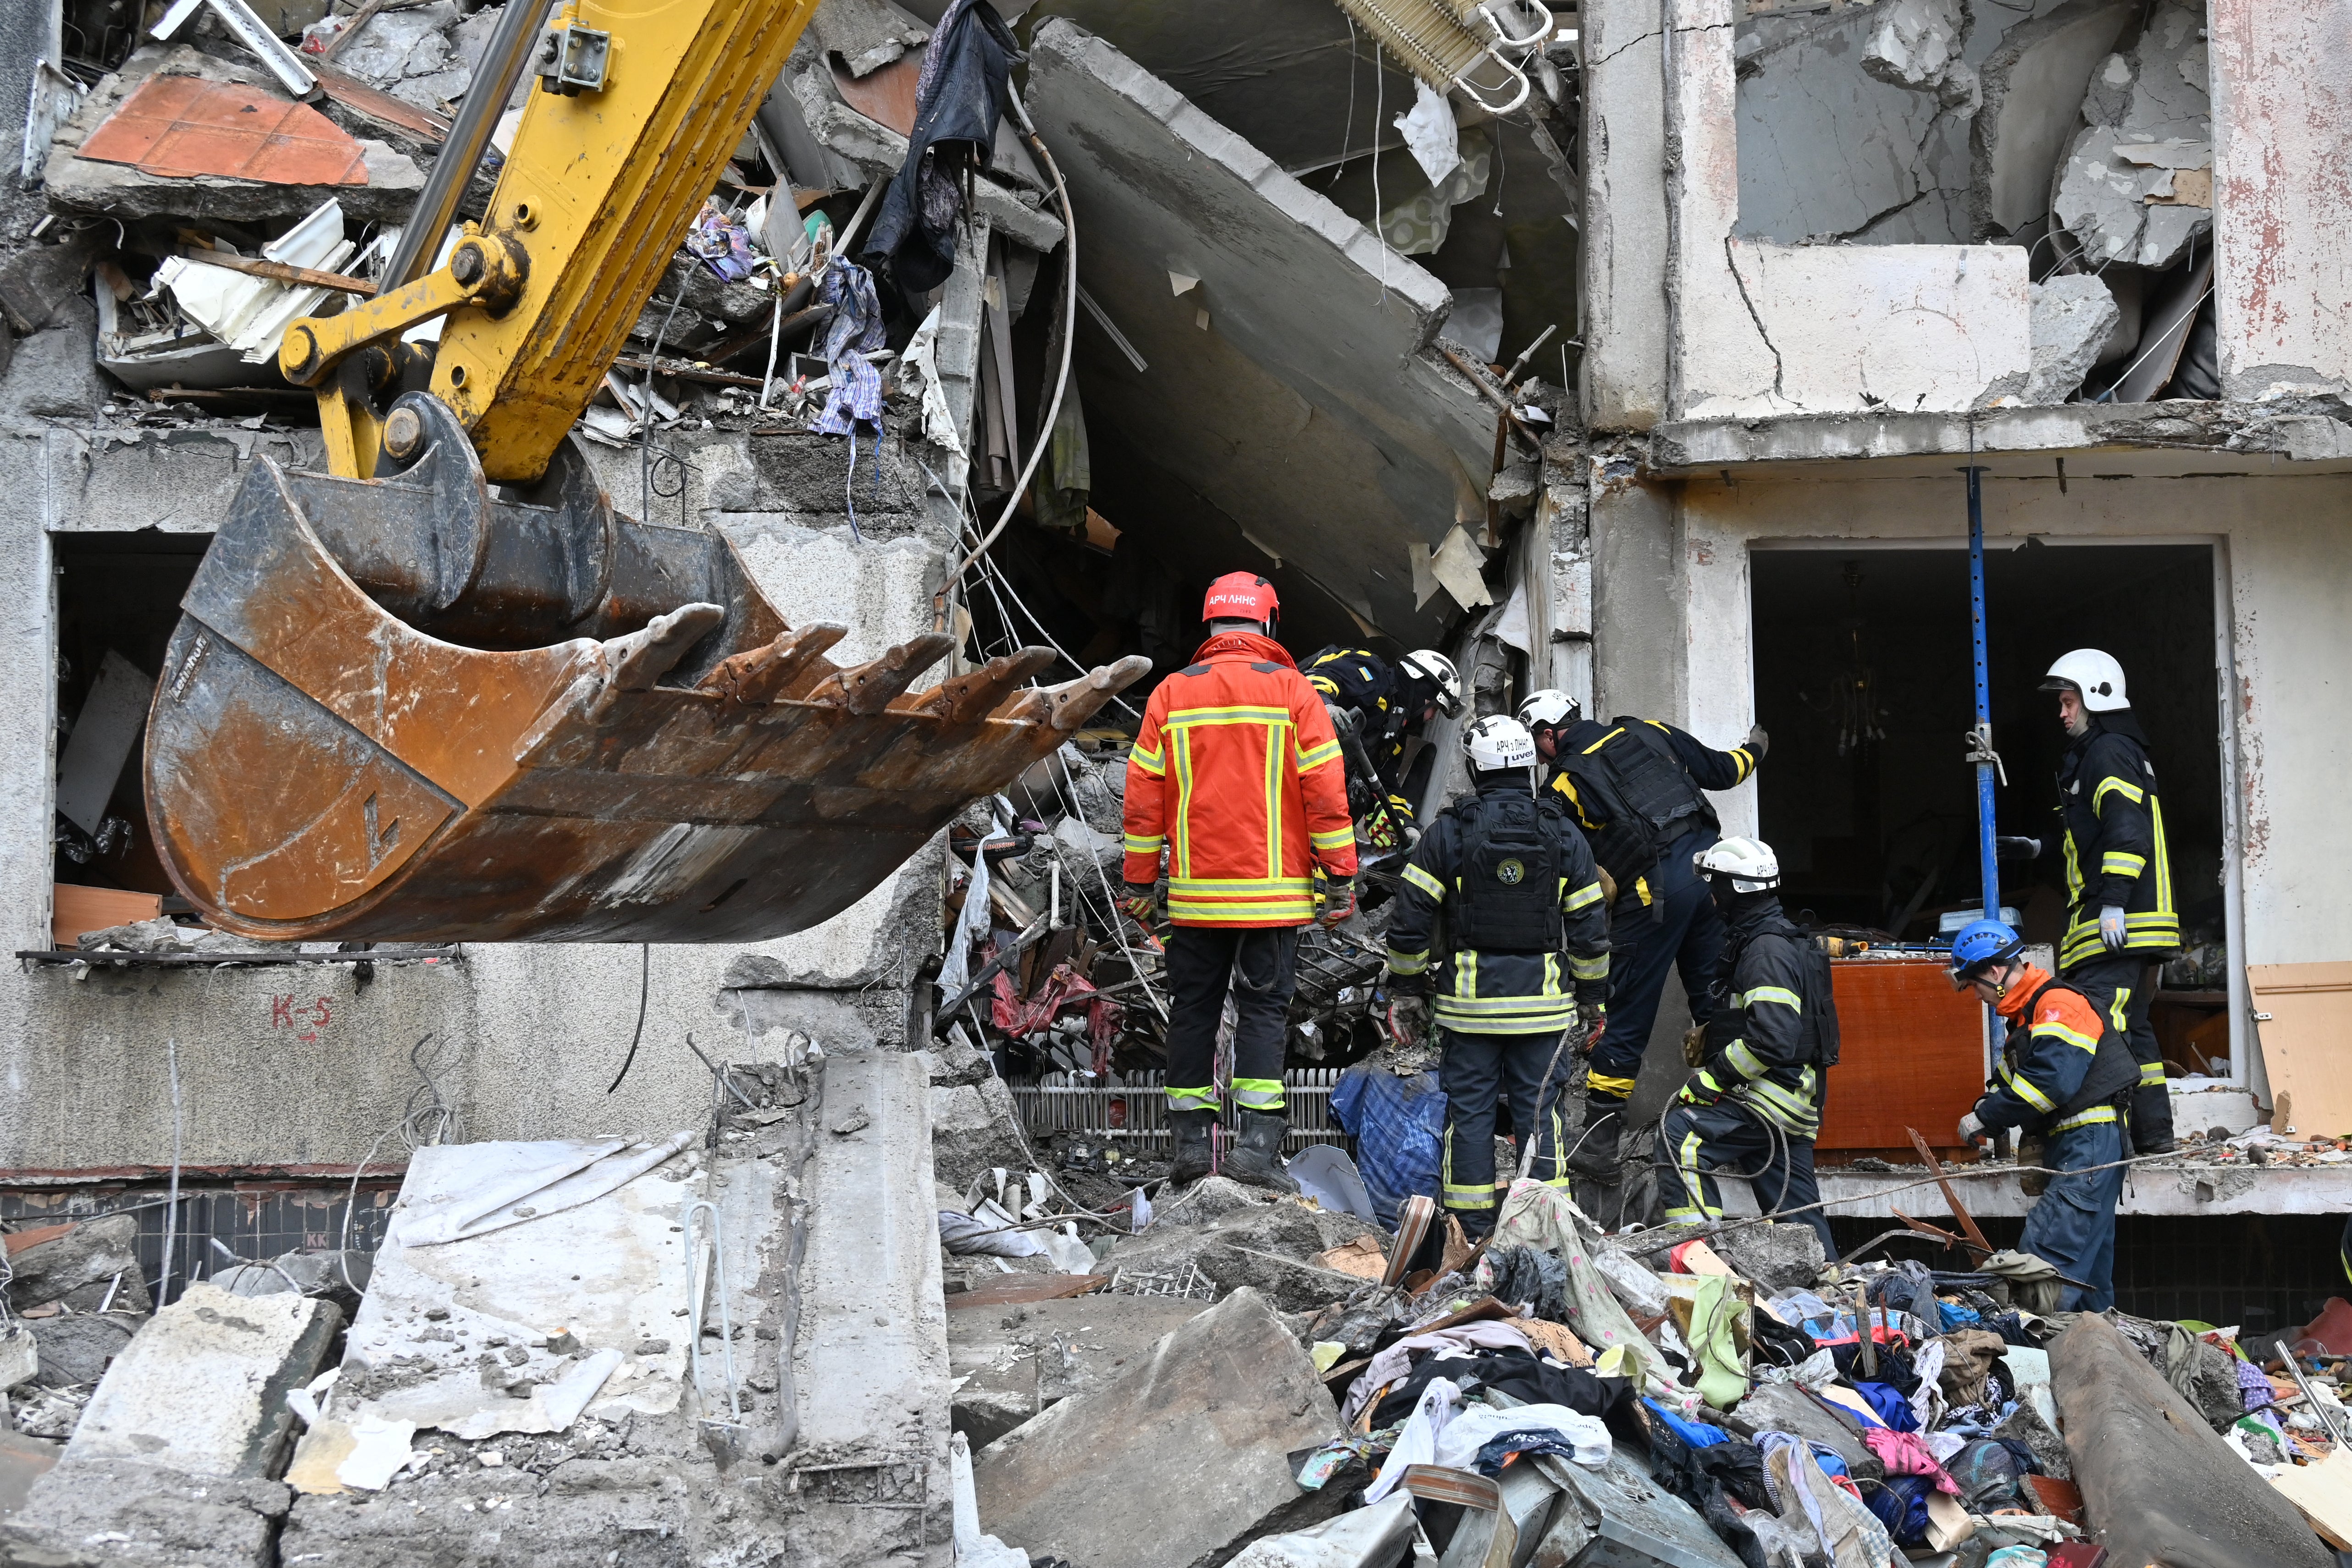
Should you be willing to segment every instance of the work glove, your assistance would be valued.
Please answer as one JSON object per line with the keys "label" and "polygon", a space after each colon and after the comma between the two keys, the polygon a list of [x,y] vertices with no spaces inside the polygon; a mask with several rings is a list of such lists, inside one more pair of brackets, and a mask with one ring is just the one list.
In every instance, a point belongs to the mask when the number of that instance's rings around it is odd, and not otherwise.
{"label": "work glove", "polygon": [[2100,909],[2098,920],[2100,938],[2105,947],[2111,952],[2119,952],[2124,949],[2127,936],[2126,912],[2122,907],[2110,905]]}
{"label": "work glove", "polygon": [[1706,1058],[1706,1040],[1707,1026],[1703,1023],[1695,1023],[1685,1030],[1682,1042],[1682,1051],[1686,1066],[1696,1068],[1701,1066]]}
{"label": "work glove", "polygon": [[1762,725],[1752,725],[1743,746],[1756,761],[1760,762],[1764,758],[1769,747],[1769,737]]}
{"label": "work glove", "polygon": [[1984,1122],[1972,1109],[1961,1118],[1958,1129],[1960,1144],[1971,1145],[1989,1136]]}
{"label": "work glove", "polygon": [[1327,927],[1335,927],[1354,913],[1356,908],[1356,894],[1352,881],[1339,882],[1334,881],[1327,886],[1321,912],[1318,917],[1320,924]]}
{"label": "work glove", "polygon": [[2022,836],[1998,836],[1996,840],[1996,858],[2004,861],[2031,861],[2040,858],[2042,847],[2040,838]]}
{"label": "work glove", "polygon": [[1401,1045],[1416,1045],[1425,1036],[1430,1007],[1425,997],[1415,993],[1392,995],[1390,1000],[1387,1016],[1388,1028],[1392,1039]]}
{"label": "work glove", "polygon": [[1690,1075],[1676,1096],[1678,1103],[1695,1106],[1712,1106],[1722,1099],[1726,1092],[1708,1071],[1703,1068]]}
{"label": "work glove", "polygon": [[1156,889],[1153,885],[1125,883],[1120,904],[1122,911],[1139,923],[1148,923],[1154,911],[1156,904]]}

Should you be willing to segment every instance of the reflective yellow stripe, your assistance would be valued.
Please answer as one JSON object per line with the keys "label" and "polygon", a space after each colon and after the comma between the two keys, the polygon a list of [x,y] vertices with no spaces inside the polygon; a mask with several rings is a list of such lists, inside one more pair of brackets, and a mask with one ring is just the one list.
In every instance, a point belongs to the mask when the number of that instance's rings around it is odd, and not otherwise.
{"label": "reflective yellow stripe", "polygon": [[1171,892],[1199,897],[1252,894],[1311,894],[1312,880],[1307,877],[1265,879],[1171,878]]}
{"label": "reflective yellow stripe", "polygon": [[1281,1080],[1264,1080],[1236,1077],[1231,1082],[1235,1103],[1244,1109],[1265,1112],[1285,1109],[1285,1085]]}
{"label": "reflective yellow stripe", "polygon": [[1189,817],[1192,788],[1192,770],[1188,737],[1183,731],[1177,731],[1171,741],[1171,755],[1177,773],[1179,794],[1172,826],[1173,831],[1171,870],[1174,875],[1190,875]]}
{"label": "reflective yellow stripe", "polygon": [[1285,800],[1280,767],[1281,754],[1290,747],[1285,743],[1288,726],[1286,719],[1283,726],[1267,728],[1264,761],[1265,819],[1267,824],[1265,875],[1270,879],[1281,877],[1283,850],[1286,836],[1284,830]]}
{"label": "reflective yellow stripe", "polygon": [[1622,727],[1612,728],[1602,737],[1583,749],[1581,754],[1589,756],[1598,751],[1612,739],[1623,732]]}
{"label": "reflective yellow stripe", "polygon": [[1402,869],[1402,877],[1403,881],[1425,893],[1442,904],[1446,896],[1446,889],[1443,882],[1419,865],[1410,862]]}
{"label": "reflective yellow stripe", "polygon": [[1623,1099],[1629,1098],[1636,1086],[1636,1080],[1631,1077],[1615,1077],[1590,1071],[1587,1080],[1589,1092]]}
{"label": "reflective yellow stripe", "polygon": [[2050,1130],[2054,1133],[2102,1123],[2113,1123],[2117,1119],[2116,1109],[2111,1105],[2099,1105],[2054,1124]]}
{"label": "reflective yellow stripe", "polygon": [[1163,753],[1158,750],[1146,751],[1139,747],[1130,750],[1129,760],[1153,777],[1165,777],[1165,761]]}
{"label": "reflective yellow stripe", "polygon": [[1727,753],[1735,761],[1737,772],[1735,784],[1745,780],[1754,770],[1757,762],[1745,747],[1734,748]]}
{"label": "reflective yellow stripe", "polygon": [[1195,904],[1171,898],[1167,909],[1171,919],[1202,924],[1278,925],[1303,924],[1314,918],[1315,911],[1311,897],[1291,902],[1272,902],[1257,904]]}
{"label": "reflective yellow stripe", "polygon": [[1163,720],[1163,729],[1237,724],[1277,726],[1287,728],[1293,722],[1293,716],[1287,708],[1271,707],[1229,706],[1171,710]]}
{"label": "reflective yellow stripe", "polygon": [[2102,869],[2103,874],[2136,877],[2141,873],[2147,863],[2145,857],[2123,852],[2110,851],[2103,855]]}
{"label": "reflective yellow stripe", "polygon": [[2168,1081],[2163,1062],[2142,1063],[2139,1071],[2141,1082],[2150,1084],[2163,1084]]}
{"label": "reflective yellow stripe", "polygon": [[1339,744],[1335,740],[1315,747],[1300,756],[1297,764],[1297,771],[1302,775],[1328,762],[1337,760],[1342,755]]}
{"label": "reflective yellow stripe", "polygon": [[1217,1092],[1213,1085],[1195,1088],[1182,1088],[1169,1086],[1166,1091],[1171,1108],[1175,1111],[1205,1109],[1215,1110],[1218,1105]]}
{"label": "reflective yellow stripe", "polygon": [[1733,998],[1734,1005],[1744,1008],[1761,1001],[1776,1002],[1800,1011],[1802,1009],[1802,999],[1795,991],[1780,987],[1758,987]]}
{"label": "reflective yellow stripe", "polygon": [[2097,1046],[2096,1038],[2085,1036],[2062,1023],[2052,1021],[2034,1025],[2030,1032],[2033,1038],[2050,1037],[2061,1040],[2092,1052],[2095,1052]]}
{"label": "reflective yellow stripe", "polygon": [[1475,949],[1462,949],[1454,955],[1454,971],[1455,984],[1454,996],[1464,999],[1474,998],[1476,995],[1476,973],[1478,955]]}
{"label": "reflective yellow stripe", "polygon": [[2095,815],[2103,815],[2100,803],[2105,795],[2110,792],[2119,793],[2134,804],[2144,803],[2146,798],[2145,793],[2140,788],[2119,778],[2111,776],[2103,779],[2095,790],[2091,804]]}
{"label": "reflective yellow stripe", "polygon": [[1561,995],[1560,970],[1558,954],[1547,953],[1544,956],[1544,975],[1542,995],[1548,998],[1556,998]]}
{"label": "reflective yellow stripe", "polygon": [[1707,1203],[1699,1162],[1704,1147],[1702,1136],[1695,1129],[1686,1134],[1675,1157],[1677,1175],[1689,1202],[1688,1207],[1666,1208],[1667,1218],[1699,1217],[1720,1218],[1720,1207]]}
{"label": "reflective yellow stripe", "polygon": [[1310,845],[1316,849],[1334,849],[1351,844],[1354,840],[1353,827],[1343,827],[1328,831],[1310,834]]}
{"label": "reflective yellow stripe", "polygon": [[1563,912],[1570,913],[1601,901],[1603,894],[1597,880],[1569,894],[1562,904]]}
{"label": "reflective yellow stripe", "polygon": [[1417,975],[1425,971],[1428,961],[1428,950],[1407,954],[1390,948],[1386,956],[1387,967],[1391,973],[1402,976]]}
{"label": "reflective yellow stripe", "polygon": [[1433,999],[1433,1014],[1439,1023],[1465,1033],[1504,1034],[1556,1034],[1574,1021],[1574,1006],[1564,999],[1519,998],[1516,1005],[1499,1001],[1463,1002],[1441,994]]}
{"label": "reflective yellow stripe", "polygon": [[1157,854],[1164,848],[1167,841],[1165,835],[1140,836],[1129,833],[1124,836],[1124,851],[1129,853]]}
{"label": "reflective yellow stripe", "polygon": [[2005,1086],[2036,1110],[2047,1113],[2055,1110],[2054,1103],[2034,1085],[2012,1070],[2004,1061],[1997,1066],[1997,1073]]}
{"label": "reflective yellow stripe", "polygon": [[1610,973],[1610,955],[1604,954],[1593,958],[1587,958],[1570,955],[1569,967],[1571,976],[1578,980],[1594,980],[1607,978]]}
{"label": "reflective yellow stripe", "polygon": [[1743,1039],[1734,1039],[1723,1052],[1726,1064],[1743,1078],[1752,1080],[1761,1077],[1767,1069]]}

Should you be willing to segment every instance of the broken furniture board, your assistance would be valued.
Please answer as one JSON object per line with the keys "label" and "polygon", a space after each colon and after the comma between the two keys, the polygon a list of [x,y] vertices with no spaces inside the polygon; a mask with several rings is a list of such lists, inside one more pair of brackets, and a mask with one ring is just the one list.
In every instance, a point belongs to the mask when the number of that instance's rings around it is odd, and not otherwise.
{"label": "broken furniture board", "polygon": [[949,1430],[948,1348],[931,1153],[930,1088],[923,1065],[912,1052],[877,1052],[827,1058],[805,1190],[812,1214],[800,1276],[799,1325],[791,1369],[800,1427],[791,1462],[796,1467],[875,1464],[881,1456],[933,1465],[945,1479]]}
{"label": "broken furniture board", "polygon": [[56,947],[73,947],[82,934],[161,917],[161,895],[68,883],[53,884],[52,938]]}
{"label": "broken furniture board", "polygon": [[1978,233],[2014,234],[2048,213],[2053,171],[2080,125],[2080,108],[2093,72],[2105,57],[2123,28],[2142,9],[2137,0],[2070,0],[2051,12],[2012,28],[1979,69],[1983,102],[1970,127],[1973,162],[1972,198],[1979,204]]}
{"label": "broken furniture board", "polygon": [[[688,1265],[681,1207],[708,1192],[711,1177],[680,1153],[688,1134],[636,1145],[624,1139],[430,1145],[412,1155],[396,1216],[379,1254],[323,1417],[305,1437],[295,1467],[304,1490],[333,1490],[335,1473],[318,1456],[353,1442],[366,1423],[409,1423],[475,1440],[503,1433],[562,1432],[586,1409],[601,1416],[662,1415],[679,1407],[688,1373]],[[736,1323],[751,1322],[757,1236],[741,1226],[727,1233],[730,1307]],[[730,1169],[730,1180],[756,1181],[765,1166],[751,1161]]]}
{"label": "broken furniture board", "polygon": [[2290,1500],[2274,1490],[2213,1432],[2203,1417],[2103,1317],[2083,1312],[2050,1348],[2053,1394],[2063,1419],[2074,1479],[2084,1499],[2086,1522],[2116,1563],[2194,1564],[2199,1568],[2330,1568],[2333,1559]]}
{"label": "broken furniture board", "polygon": [[[322,177],[290,183],[209,173],[185,177],[148,173],[133,166],[81,156],[81,149],[128,100],[152,79],[184,79],[249,89],[257,99],[278,95],[266,73],[180,45],[147,45],[135,51],[121,70],[91,90],[57,132],[42,172],[47,198],[54,208],[95,212],[125,223],[159,217],[201,227],[206,222],[247,225],[299,219],[331,197],[340,197],[346,216],[357,224],[404,221],[424,184],[424,173],[415,162],[379,140],[353,139],[309,110],[305,110],[356,148],[360,161],[345,184]],[[322,167],[305,173],[332,174]]]}
{"label": "broken furniture board", "polygon": [[201,1281],[159,1312],[113,1360],[86,1408],[64,1455],[66,1464],[108,1459],[131,1459],[196,1477],[256,1479],[275,1475],[284,1463],[292,1420],[284,1397],[313,1378],[342,1320],[331,1303],[293,1295],[240,1299]]}
{"label": "broken furniture board", "polygon": [[[247,364],[275,366],[279,345],[293,321],[315,314],[335,291],[321,287],[286,284],[187,257],[163,259],[155,272],[155,287],[169,290],[180,311],[220,340],[239,350]],[[279,238],[260,249],[264,260],[321,272],[341,273],[358,247],[345,236],[341,205],[331,199]]]}
{"label": "broken furniture board", "polygon": [[2274,1105],[2273,1131],[2281,1136],[2330,1136],[2352,1132],[2352,962],[2251,966],[2246,970],[2263,1061]]}
{"label": "broken furniture board", "polygon": [[[1114,1379],[1043,1412],[974,1457],[980,1515],[1007,1544],[1086,1564],[1119,1564],[1123,1568],[1182,1568],[1200,1561],[1218,1561],[1251,1536],[1312,1524],[1338,1511],[1345,1499],[1299,1489],[1288,1457],[1341,1436],[1336,1410],[1307,1354],[1260,1293],[1245,1287],[1188,1322]],[[1116,1489],[1117,1503],[1107,1506],[1105,1476],[1127,1477],[1134,1485]]]}
{"label": "broken furniture board", "polygon": [[97,835],[125,764],[143,727],[154,681],[112,648],[108,650],[64,747],[57,782],[56,809],[89,834]]}
{"label": "broken furniture board", "polygon": [[[1033,41],[1029,105],[1093,236],[1079,246],[1080,281],[1150,367],[1140,373],[1089,315],[1076,330],[1090,433],[1145,459],[1173,509],[1153,534],[1178,572],[1228,570],[1244,536],[1280,558],[1286,591],[1300,577],[1405,644],[1437,638],[1454,606],[1414,604],[1409,549],[1440,545],[1458,518],[1485,517],[1496,412],[1433,348],[1454,304],[1447,287],[1125,56],[1064,18],[1044,22]],[[1201,280],[1180,296],[1171,293],[1171,273]]]}

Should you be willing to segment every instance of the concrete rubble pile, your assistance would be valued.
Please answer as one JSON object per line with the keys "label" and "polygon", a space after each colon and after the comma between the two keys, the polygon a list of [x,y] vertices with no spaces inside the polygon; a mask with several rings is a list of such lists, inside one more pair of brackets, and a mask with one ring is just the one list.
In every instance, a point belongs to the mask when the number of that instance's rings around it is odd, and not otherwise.
{"label": "concrete rubble pile", "polygon": [[[383,1245],[372,1254],[295,1254],[263,1265],[233,1259],[147,1317],[130,1213],[92,1220],[21,1249],[5,1346],[33,1345],[11,1368],[18,1433],[0,1454],[0,1476],[23,1486],[0,1515],[0,1563],[367,1563],[491,1551],[488,1560],[599,1563],[621,1542],[634,1562],[711,1562],[789,1536],[808,1561],[879,1561],[950,1536],[945,1351],[929,1213],[884,1171],[929,1176],[927,1095],[913,1057],[841,1056],[794,1036],[781,1061],[726,1066],[711,1124],[666,1136],[426,1145],[414,1154]],[[101,1349],[82,1323],[114,1329]]]}

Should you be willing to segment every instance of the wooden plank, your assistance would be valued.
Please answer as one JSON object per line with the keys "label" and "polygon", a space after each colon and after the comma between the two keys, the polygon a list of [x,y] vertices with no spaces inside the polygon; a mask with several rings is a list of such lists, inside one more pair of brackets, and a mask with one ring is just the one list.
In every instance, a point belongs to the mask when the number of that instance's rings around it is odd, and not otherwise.
{"label": "wooden plank", "polygon": [[1108,1282],[1108,1275],[1041,1274],[1012,1274],[973,1289],[947,1295],[944,1300],[950,1310],[1018,1304],[1072,1297],[1094,1291]]}
{"label": "wooden plank", "polygon": [[1937,1159],[1923,1137],[1916,1130],[1906,1128],[1911,1143],[1935,1177],[1953,1216],[1970,1240],[1988,1254],[1995,1250],[1962,1204],[1950,1182],[1946,1178],[1943,1166]]}
{"label": "wooden plank", "polygon": [[58,883],[53,886],[53,941],[59,947],[73,947],[83,933],[156,918],[161,915],[161,895]]}
{"label": "wooden plank", "polygon": [[2258,1038],[2274,1103],[2284,1114],[2273,1118],[2282,1135],[2331,1135],[2352,1131],[2352,962],[2247,967]]}

